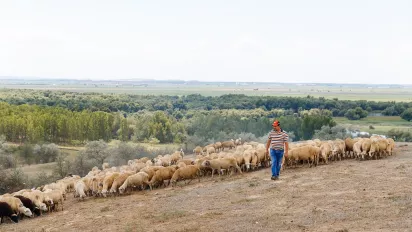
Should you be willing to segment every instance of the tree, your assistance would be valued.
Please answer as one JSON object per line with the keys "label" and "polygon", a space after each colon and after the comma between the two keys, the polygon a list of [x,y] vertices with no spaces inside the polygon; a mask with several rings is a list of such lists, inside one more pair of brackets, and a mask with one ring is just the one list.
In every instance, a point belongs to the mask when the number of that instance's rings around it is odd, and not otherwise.
{"label": "tree", "polygon": [[20,155],[28,165],[31,165],[33,162],[34,157],[33,148],[31,144],[25,143],[25,144],[21,146]]}
{"label": "tree", "polygon": [[53,171],[56,174],[62,178],[66,177],[69,172],[70,172],[72,165],[72,163],[67,159],[68,155],[67,153],[63,153],[59,155],[58,155],[56,159],[56,165]]}
{"label": "tree", "polygon": [[110,156],[110,153],[107,151],[108,147],[107,143],[102,140],[98,140],[100,141],[93,141],[86,144],[84,152],[89,159],[94,159],[100,165],[102,165],[104,162],[106,158]]}
{"label": "tree", "polygon": [[355,109],[350,109],[345,113],[345,117],[351,120],[359,120],[359,119],[367,117],[368,113],[368,111],[364,110],[360,107],[356,107]]}
{"label": "tree", "polygon": [[406,120],[407,121],[411,121],[412,119],[412,108],[409,108],[407,109],[400,115],[402,119]]}

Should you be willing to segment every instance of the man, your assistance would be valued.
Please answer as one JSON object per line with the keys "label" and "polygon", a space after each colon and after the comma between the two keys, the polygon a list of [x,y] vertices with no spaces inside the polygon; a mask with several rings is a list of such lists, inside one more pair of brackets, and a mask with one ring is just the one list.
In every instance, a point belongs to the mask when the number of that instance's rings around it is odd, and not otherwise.
{"label": "man", "polygon": [[276,120],[272,123],[273,129],[269,134],[268,139],[266,146],[266,154],[268,154],[268,150],[270,145],[270,155],[272,163],[271,169],[272,173],[272,178],[270,179],[275,180],[279,179],[279,177],[283,156],[283,155],[288,156],[288,137],[287,133],[282,130],[280,126],[280,121]]}

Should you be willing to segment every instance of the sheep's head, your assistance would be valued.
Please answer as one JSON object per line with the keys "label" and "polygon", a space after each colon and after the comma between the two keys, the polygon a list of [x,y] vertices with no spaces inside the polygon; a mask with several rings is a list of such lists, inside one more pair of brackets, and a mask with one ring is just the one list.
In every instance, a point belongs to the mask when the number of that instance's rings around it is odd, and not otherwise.
{"label": "sheep's head", "polygon": [[28,217],[32,217],[33,215],[31,211],[29,211],[31,210],[25,207],[19,207],[19,212],[23,214]]}
{"label": "sheep's head", "polygon": [[202,164],[202,166],[209,167],[210,165],[210,161],[209,160],[205,160]]}
{"label": "sheep's head", "polygon": [[39,207],[42,211],[48,211],[46,204],[42,203],[41,204],[40,202]]}
{"label": "sheep's head", "polygon": [[125,186],[124,188],[123,186],[119,188],[119,193],[122,194],[125,192]]}

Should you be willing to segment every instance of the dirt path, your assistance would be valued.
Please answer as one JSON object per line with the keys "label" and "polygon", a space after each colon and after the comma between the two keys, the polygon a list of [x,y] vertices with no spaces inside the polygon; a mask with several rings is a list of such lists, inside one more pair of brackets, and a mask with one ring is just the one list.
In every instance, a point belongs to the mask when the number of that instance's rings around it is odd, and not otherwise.
{"label": "dirt path", "polygon": [[364,161],[347,160],[311,168],[303,167],[295,169],[288,169],[282,173],[280,181],[275,182],[270,180],[270,170],[266,169],[231,177],[202,178],[200,183],[194,181],[186,186],[178,187],[139,192],[132,195],[114,198],[90,198],[81,203],[71,197],[65,203],[65,211],[32,219],[24,220],[17,224],[0,224],[0,231],[144,231],[291,231],[411,231],[412,225],[412,143],[408,146],[397,148],[397,155],[380,160]]}

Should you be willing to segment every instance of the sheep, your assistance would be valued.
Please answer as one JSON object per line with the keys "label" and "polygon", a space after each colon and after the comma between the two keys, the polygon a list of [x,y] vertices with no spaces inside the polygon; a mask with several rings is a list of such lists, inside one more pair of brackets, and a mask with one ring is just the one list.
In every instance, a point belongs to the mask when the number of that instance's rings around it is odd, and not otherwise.
{"label": "sheep", "polygon": [[202,147],[198,146],[196,146],[193,150],[193,151],[195,155],[200,155],[204,152],[203,151]]}
{"label": "sheep", "polygon": [[175,166],[164,167],[157,170],[150,181],[150,186],[151,188],[158,183],[162,183],[164,186],[164,181],[167,180],[168,180],[168,184],[166,185],[170,184],[170,180],[174,173],[178,168],[178,167],[174,165]]}
{"label": "sheep", "polygon": [[252,160],[252,156],[256,155],[255,154],[254,150],[250,149],[243,151],[243,155],[245,166],[244,170],[248,171],[250,168],[250,164]]}
{"label": "sheep", "polygon": [[317,165],[317,158],[320,152],[320,148],[310,145],[304,145],[306,146],[297,147],[293,149],[291,149],[288,153],[289,158],[291,162],[295,162],[295,168],[297,164],[297,161],[302,160],[307,160],[309,164],[309,167],[312,167],[312,165]]}
{"label": "sheep", "polygon": [[215,148],[217,152],[222,148],[222,143],[220,142],[216,142],[214,145]]}
{"label": "sheep", "polygon": [[112,185],[114,180],[120,175],[120,173],[116,173],[118,172],[114,173],[106,175],[106,176],[103,181],[103,185],[102,192],[101,192],[104,197],[108,196],[106,195],[109,189]]}
{"label": "sheep", "polygon": [[345,141],[345,150],[348,156],[350,156],[351,153],[351,151],[353,155],[353,146],[357,141],[356,139],[348,138],[346,138]]}
{"label": "sheep", "polygon": [[332,151],[332,146],[327,142],[323,142],[320,147],[320,150],[321,152],[319,157],[322,158],[326,165],[327,163],[328,165],[328,160],[330,155]]}
{"label": "sheep", "polygon": [[85,182],[82,180],[80,180],[75,183],[75,196],[79,197],[81,201],[82,200],[86,197],[87,188]]}
{"label": "sheep", "polygon": [[10,195],[2,195],[4,196],[0,197],[0,201],[3,202],[7,203],[10,206],[14,213],[18,214],[22,214],[29,217],[32,217],[32,213],[31,210],[24,206],[21,200],[20,199]]}
{"label": "sheep", "polygon": [[241,139],[242,138],[239,138],[235,140],[234,143],[236,146],[241,145],[242,144]]}
{"label": "sheep", "polygon": [[394,147],[395,147],[395,143],[393,139],[392,138],[388,138],[390,139],[387,139],[389,144],[389,146],[388,146],[386,151],[388,155],[392,155]]}
{"label": "sheep", "polygon": [[213,154],[211,153],[216,153],[216,151],[214,147],[210,146],[211,147],[207,147],[206,151],[206,155]]}
{"label": "sheep", "polygon": [[193,161],[194,160],[186,159],[182,159],[177,162],[180,163],[182,162],[186,164],[187,165],[191,165]]}
{"label": "sheep", "polygon": [[178,180],[185,180],[185,184],[186,183],[186,179],[188,179],[190,180],[187,184],[191,182],[192,179],[197,178],[198,178],[199,183],[200,181],[199,174],[200,170],[198,165],[187,165],[187,166],[177,169],[174,173],[171,179],[172,185],[172,186],[176,186]]}
{"label": "sheep", "polygon": [[217,170],[219,174],[219,177],[221,174],[221,169],[228,169],[228,170],[234,167],[235,168],[239,171],[238,172],[242,174],[242,172],[240,168],[237,164],[237,162],[235,158],[230,157],[226,158],[210,160],[206,160],[200,165],[204,167],[208,167],[212,168],[212,177],[213,179],[214,170]]}
{"label": "sheep", "polygon": [[179,162],[177,165],[178,168],[186,167],[187,165],[183,162]]}
{"label": "sheep", "polygon": [[163,167],[161,166],[154,166],[150,167],[146,167],[140,170],[142,172],[144,172],[148,174],[149,176],[149,180],[151,180],[155,173],[155,172],[161,168]]}
{"label": "sheep", "polygon": [[340,161],[343,157],[344,159],[345,151],[345,146],[346,148],[345,142],[339,139],[336,139],[333,144],[332,154],[335,160],[336,156]]}
{"label": "sheep", "polygon": [[226,147],[227,148],[231,149],[236,147],[233,141],[225,141],[223,142],[222,143],[222,149],[223,151]]}
{"label": "sheep", "polygon": [[0,224],[3,223],[3,218],[5,217],[9,217],[13,222],[18,223],[18,218],[17,214],[14,213],[11,207],[8,203],[4,202],[0,202],[0,215],[1,221],[0,219]]}
{"label": "sheep", "polygon": [[362,153],[362,148],[361,150],[362,144],[362,140],[357,141],[355,144],[354,142],[353,149],[353,154],[355,157],[356,158],[360,158],[360,157]]}
{"label": "sheep", "polygon": [[143,190],[144,189],[144,185],[149,186],[151,190],[150,183],[148,178],[148,174],[144,172],[139,172],[135,174],[128,177],[127,178],[123,184],[119,187],[119,193],[121,194],[125,193],[126,190],[136,186],[140,186]]}
{"label": "sheep", "polygon": [[174,152],[171,156],[170,158],[171,160],[171,164],[176,164],[179,160],[183,158],[181,154],[181,152],[177,151],[178,152]]}
{"label": "sheep", "polygon": [[30,199],[20,195],[16,195],[15,197],[21,200],[22,203],[24,207],[28,208],[29,210],[37,216],[40,216],[41,213],[39,208],[35,206],[33,202]]}
{"label": "sheep", "polygon": [[112,194],[116,194],[119,187],[124,183],[127,178],[136,173],[130,172],[125,172],[116,177],[113,182],[111,187],[110,192]]}
{"label": "sheep", "polygon": [[369,152],[371,147],[371,140],[367,138],[364,138],[362,141],[362,145],[361,147],[362,151],[361,156],[362,154],[362,159],[364,159],[364,156],[368,154],[369,154],[370,158],[371,157]]}
{"label": "sheep", "polygon": [[259,146],[256,149],[257,163],[258,165],[260,164],[262,166],[267,166],[267,162],[268,158],[266,155],[266,149],[263,145],[263,147]]}
{"label": "sheep", "polygon": [[57,211],[57,208],[60,203],[61,205],[62,212],[64,210],[63,203],[63,197],[62,193],[58,190],[48,190],[44,193],[51,199],[52,199],[53,203],[52,207],[50,207],[49,211]]}
{"label": "sheep", "polygon": [[40,201],[40,196],[38,194],[31,192],[25,192],[21,195],[28,198],[33,202],[33,204],[41,210],[40,212],[43,211],[47,212],[47,208],[46,203],[45,205],[41,199]]}
{"label": "sheep", "polygon": [[108,169],[110,167],[108,163],[103,163],[102,166],[102,170]]}

